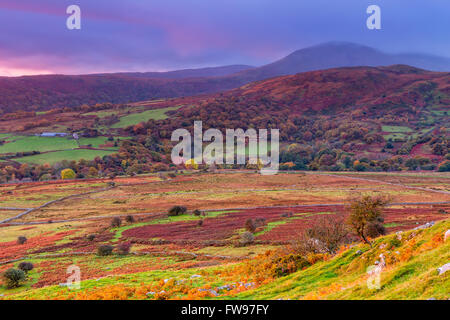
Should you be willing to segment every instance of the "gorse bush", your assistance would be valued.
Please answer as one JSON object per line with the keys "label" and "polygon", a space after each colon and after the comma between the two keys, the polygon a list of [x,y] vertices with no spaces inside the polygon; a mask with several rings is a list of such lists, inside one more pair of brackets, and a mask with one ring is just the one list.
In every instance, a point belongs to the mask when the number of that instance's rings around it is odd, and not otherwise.
{"label": "gorse bush", "polygon": [[20,244],[21,245],[26,243],[27,242],[27,238],[24,236],[19,236],[17,239],[17,244]]}
{"label": "gorse bush", "polygon": [[193,214],[196,216],[201,216],[202,214],[203,213],[199,210],[197,209],[193,211]]}
{"label": "gorse bush", "polygon": [[168,210],[168,216],[177,216],[185,214],[187,212],[187,208],[183,206],[174,206]]}
{"label": "gorse bush", "polygon": [[131,247],[131,243],[122,243],[118,245],[116,250],[119,255],[125,255],[129,254]]}
{"label": "gorse bush", "polygon": [[16,269],[12,268],[10,269],[9,269],[3,273],[3,277],[6,283],[6,287],[10,289],[15,288],[20,286],[21,281],[25,280],[26,276],[25,272],[19,269]]}
{"label": "gorse bush", "polygon": [[28,262],[22,262],[18,265],[18,269],[19,269],[25,272],[26,273],[27,273],[32,270],[33,270],[34,266],[32,263]]}
{"label": "gorse bush", "polygon": [[245,223],[245,229],[249,232],[254,233],[256,230],[256,225],[254,221],[252,220],[254,219],[247,219]]}
{"label": "gorse bush", "polygon": [[276,266],[273,270],[273,277],[280,277],[285,276],[292,273],[305,268],[311,265],[305,258],[300,255],[296,254],[290,254],[288,255],[282,256],[278,258],[274,259],[273,264]]}
{"label": "gorse bush", "polygon": [[254,239],[254,235],[250,232],[246,231],[247,232],[242,233],[240,239],[240,244],[245,246],[246,245],[253,243]]}
{"label": "gorse bush", "polygon": [[114,248],[110,245],[102,245],[97,248],[97,255],[100,256],[107,256],[112,254]]}
{"label": "gorse bush", "polygon": [[114,217],[111,222],[111,227],[116,228],[121,226],[122,222],[120,218],[118,217]]}

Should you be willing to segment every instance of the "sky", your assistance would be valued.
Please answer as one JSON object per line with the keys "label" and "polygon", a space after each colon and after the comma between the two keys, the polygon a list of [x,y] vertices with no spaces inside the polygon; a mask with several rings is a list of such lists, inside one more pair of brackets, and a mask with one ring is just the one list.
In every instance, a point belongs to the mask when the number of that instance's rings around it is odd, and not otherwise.
{"label": "sky", "polygon": [[[330,41],[348,41],[368,45],[389,53],[419,52],[450,57],[450,0],[210,0],[0,0],[0,76],[13,76],[37,74],[77,74],[134,71],[161,71],[235,64],[261,65],[275,61],[298,49]],[[381,9],[381,30],[370,30],[365,26],[368,15],[365,11],[369,5],[378,5]],[[66,10],[69,5],[78,5],[81,9],[81,30],[69,30],[66,26],[67,15]]]}

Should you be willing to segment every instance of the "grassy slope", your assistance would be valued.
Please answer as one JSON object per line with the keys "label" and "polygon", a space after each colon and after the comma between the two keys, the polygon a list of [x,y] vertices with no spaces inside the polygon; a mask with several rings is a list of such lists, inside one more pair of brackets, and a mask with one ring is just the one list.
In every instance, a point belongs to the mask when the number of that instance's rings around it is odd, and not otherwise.
{"label": "grassy slope", "polygon": [[[427,230],[404,232],[402,238],[401,245],[395,248],[389,248],[396,234],[377,239],[374,244],[374,248],[370,249],[368,245],[359,245],[344,252],[328,261],[318,263],[309,268],[279,279],[269,284],[241,294],[237,298],[252,299],[375,299],[426,299],[430,298],[445,299],[450,298],[450,272],[438,276],[437,268],[450,262],[450,239],[443,243],[443,235],[450,227],[450,220],[448,219]],[[366,268],[375,262],[382,252],[386,256],[387,266],[381,276],[381,288],[377,290],[368,290]],[[409,248],[413,249],[411,258],[407,260],[398,262],[390,261],[393,256],[407,255]],[[406,240],[413,233],[418,234],[410,240]],[[431,244],[433,240],[437,243],[435,249]],[[357,254],[358,250],[364,251],[362,255]]]}
{"label": "grassy slope", "polygon": [[79,149],[75,150],[71,150],[52,152],[20,158],[13,159],[16,161],[22,163],[44,164],[46,163],[53,164],[65,160],[75,160],[77,161],[81,159],[89,160],[93,160],[97,157],[103,157],[103,156],[115,153],[116,151],[95,150],[83,149]]}
{"label": "grassy slope", "polygon": [[160,109],[149,110],[139,113],[134,113],[120,118],[119,122],[111,126],[111,128],[122,128],[126,127],[150,120],[150,119],[157,120],[161,120],[169,118],[166,114],[166,112],[179,109],[181,106],[176,107],[172,107]]}
{"label": "grassy slope", "polygon": [[[446,263],[450,262],[450,239],[443,243],[443,235],[450,227],[450,219],[437,223],[434,227],[424,230],[404,232],[401,241],[395,248],[391,248],[395,234],[376,239],[372,250],[369,246],[360,244],[341,253],[332,259],[318,263],[306,269],[276,280],[253,290],[245,291],[233,296],[219,296],[220,299],[399,299],[426,299],[430,298],[445,299],[450,298],[450,271],[440,276],[436,269]],[[96,280],[87,280],[82,282],[82,289],[106,290],[119,283],[132,287],[150,284],[165,278],[187,278],[191,275],[200,273],[214,275],[217,269],[228,269],[227,265],[220,267],[210,267],[202,269],[170,270],[153,271],[105,278]],[[38,289],[29,289],[24,292],[17,289],[17,294],[12,293],[7,299],[23,299],[49,297],[69,298],[68,291],[57,286]],[[386,256],[387,266],[381,277],[381,288],[377,290],[369,290],[366,284],[367,277],[366,270],[382,253]],[[214,287],[222,282],[215,276],[201,280],[193,286],[208,285]],[[393,259],[397,252],[405,258]],[[364,251],[361,255],[357,254],[358,250]],[[125,259],[136,259],[136,257],[129,257]],[[93,259],[105,259],[97,257]],[[415,233],[414,238],[410,235]]]}

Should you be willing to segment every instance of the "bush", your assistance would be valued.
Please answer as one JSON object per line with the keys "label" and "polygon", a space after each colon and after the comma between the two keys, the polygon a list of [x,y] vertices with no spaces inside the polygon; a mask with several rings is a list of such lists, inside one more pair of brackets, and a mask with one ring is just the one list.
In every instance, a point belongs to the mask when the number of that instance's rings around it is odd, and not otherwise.
{"label": "bush", "polygon": [[119,255],[125,255],[129,254],[131,247],[131,243],[122,243],[117,246],[117,251]]}
{"label": "bush", "polygon": [[98,247],[97,251],[97,255],[100,256],[107,256],[112,254],[113,248],[111,245],[102,245]]}
{"label": "bush", "polygon": [[17,269],[11,268],[4,272],[3,277],[6,283],[6,287],[10,289],[13,288],[19,287],[21,281],[25,280],[26,276],[24,271]]}
{"label": "bush", "polygon": [[168,216],[177,216],[185,214],[187,211],[186,207],[182,206],[173,206],[170,210],[169,209]]}
{"label": "bush", "polygon": [[34,266],[32,263],[28,262],[22,262],[18,265],[18,269],[19,269],[25,272],[26,273],[32,270],[33,270]]}
{"label": "bush", "polygon": [[254,239],[254,235],[250,232],[245,232],[241,234],[240,244],[245,246],[246,245],[253,243]]}
{"label": "bush", "polygon": [[91,234],[87,236],[87,240],[92,241],[96,238],[96,235],[95,234]]}
{"label": "bush", "polygon": [[201,219],[197,222],[197,226],[202,226],[204,222],[204,221],[205,220]]}
{"label": "bush", "polygon": [[259,218],[256,218],[254,222],[255,222],[255,226],[258,228],[259,227],[265,226],[266,224],[266,219],[261,217],[257,217]]}
{"label": "bush", "polygon": [[202,214],[203,213],[199,210],[197,209],[193,211],[193,214],[196,216],[201,216]]}
{"label": "bush", "polygon": [[254,219],[247,219],[245,223],[245,229],[249,232],[254,233],[256,230],[256,226],[253,220]]}
{"label": "bush", "polygon": [[442,163],[439,166],[438,171],[441,172],[449,172],[450,170],[450,161],[446,161]]}
{"label": "bush", "polygon": [[61,179],[65,180],[70,179],[75,179],[76,175],[74,171],[72,169],[68,168],[61,171]]}
{"label": "bush", "polygon": [[345,223],[344,219],[340,217],[325,217],[321,216],[313,226],[306,230],[306,236],[310,239],[314,241],[314,245],[318,248],[320,247],[320,251],[319,249],[312,253],[327,253],[334,254],[338,250],[340,246],[348,242],[348,237],[349,233]]}
{"label": "bush", "polygon": [[24,244],[27,242],[27,238],[24,236],[19,236],[17,239],[17,244],[23,245]]}
{"label": "bush", "polygon": [[285,276],[302,269],[311,265],[307,260],[300,255],[296,254],[290,254],[285,256],[280,257],[273,262],[276,266],[273,272],[275,277],[280,277]]}
{"label": "bush", "polygon": [[127,215],[125,219],[127,223],[134,223],[135,221],[134,217],[131,215]]}
{"label": "bush", "polygon": [[120,218],[118,217],[114,217],[111,222],[111,227],[115,228],[120,227],[122,222]]}

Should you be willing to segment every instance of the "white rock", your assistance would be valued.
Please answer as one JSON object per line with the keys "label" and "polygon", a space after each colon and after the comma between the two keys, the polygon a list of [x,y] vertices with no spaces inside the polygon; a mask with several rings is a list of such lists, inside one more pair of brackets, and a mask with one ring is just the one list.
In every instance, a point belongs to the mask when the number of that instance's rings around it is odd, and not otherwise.
{"label": "white rock", "polygon": [[450,239],[450,229],[448,230],[447,230],[444,236],[444,241],[448,241],[446,240]]}
{"label": "white rock", "polygon": [[429,222],[421,226],[414,228],[414,230],[417,230],[424,229],[432,227],[435,223],[436,222]]}
{"label": "white rock", "polygon": [[203,276],[199,275],[195,274],[197,275],[193,275],[190,277],[191,279],[200,278]]}
{"label": "white rock", "polygon": [[439,273],[439,275],[441,275],[450,270],[450,263],[448,263],[444,265],[437,269],[437,270]]}

